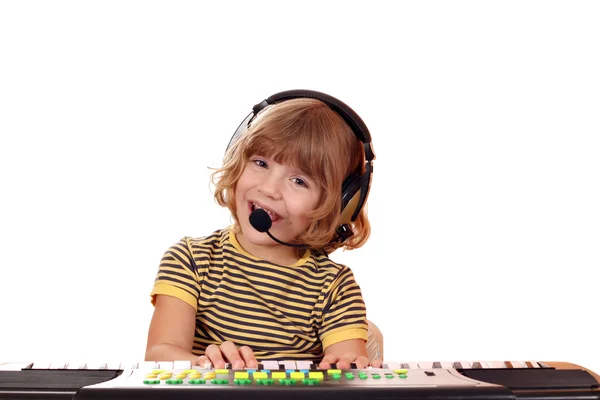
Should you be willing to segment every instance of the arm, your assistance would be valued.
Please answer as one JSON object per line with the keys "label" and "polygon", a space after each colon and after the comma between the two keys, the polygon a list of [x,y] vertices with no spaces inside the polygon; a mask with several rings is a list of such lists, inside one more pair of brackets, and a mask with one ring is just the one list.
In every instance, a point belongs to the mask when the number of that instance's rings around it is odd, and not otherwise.
{"label": "arm", "polygon": [[145,360],[156,361],[166,361],[189,360],[193,366],[197,364],[198,357],[192,353],[192,349],[194,336],[196,311],[188,304],[182,300],[171,296],[163,295],[157,295],[154,312],[150,324],[146,349]]}

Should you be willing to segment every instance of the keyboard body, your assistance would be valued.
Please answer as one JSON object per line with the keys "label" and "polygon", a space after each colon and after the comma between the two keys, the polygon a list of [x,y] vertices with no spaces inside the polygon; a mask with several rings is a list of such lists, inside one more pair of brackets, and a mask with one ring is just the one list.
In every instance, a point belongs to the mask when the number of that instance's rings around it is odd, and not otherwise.
{"label": "keyboard body", "polygon": [[312,362],[294,361],[262,361],[258,368],[240,370],[193,367],[187,362],[94,363],[0,363],[0,399],[140,399],[148,400],[213,398],[239,400],[310,400],[321,398],[360,400],[367,399],[387,400],[396,399],[442,400],[512,400],[519,399],[542,400],[600,400],[600,376],[574,364],[527,361],[384,362],[383,368],[376,368],[339,370],[333,366],[328,370],[319,370]]}

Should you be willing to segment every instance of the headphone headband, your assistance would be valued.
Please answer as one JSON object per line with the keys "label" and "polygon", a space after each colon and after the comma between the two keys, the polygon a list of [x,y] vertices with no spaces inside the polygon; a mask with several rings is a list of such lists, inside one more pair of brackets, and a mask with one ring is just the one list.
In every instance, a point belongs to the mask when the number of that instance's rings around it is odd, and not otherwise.
{"label": "headphone headband", "polygon": [[257,115],[261,110],[270,105],[287,100],[298,98],[311,98],[321,101],[326,104],[344,119],[359,140],[364,144],[365,155],[366,161],[372,161],[375,157],[375,155],[371,140],[371,135],[366,125],[359,115],[355,112],[347,105],[338,99],[324,93],[310,90],[289,90],[277,93],[257,104],[253,108],[254,115]]}

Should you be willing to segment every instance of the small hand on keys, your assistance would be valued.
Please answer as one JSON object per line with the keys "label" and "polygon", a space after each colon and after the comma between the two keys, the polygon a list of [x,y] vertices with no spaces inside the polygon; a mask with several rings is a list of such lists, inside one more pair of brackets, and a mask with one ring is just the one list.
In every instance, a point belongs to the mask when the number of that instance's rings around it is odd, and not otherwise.
{"label": "small hand on keys", "polygon": [[[237,347],[232,341],[225,341],[219,346],[214,344],[207,347],[204,355],[198,357],[195,364],[204,368],[209,365],[216,369],[221,369],[226,367],[226,363],[230,363],[233,369],[254,368],[258,368],[258,362],[251,348],[246,346]],[[367,357],[363,356],[356,356],[355,354],[347,353],[340,357],[331,354],[324,357],[318,365],[318,369],[327,369],[331,368],[331,364],[336,364],[336,369],[350,369],[352,363],[354,363],[358,369],[363,369],[370,365],[376,368],[381,368],[382,364],[382,360],[373,360],[370,364]]]}
{"label": "small hand on keys", "polygon": [[321,362],[318,366],[319,369],[331,369],[331,364],[335,364],[336,369],[351,369],[351,363],[355,364],[357,369],[365,369],[370,365],[375,368],[381,368],[382,364],[382,360],[374,360],[370,363],[366,356],[357,356],[351,353],[346,353],[340,357],[333,354],[325,355]]}
{"label": "small hand on keys", "polygon": [[247,346],[242,346],[238,348],[235,344],[230,341],[225,341],[220,346],[213,344],[208,346],[205,351],[205,354],[197,358],[196,365],[204,367],[208,364],[212,364],[212,367],[219,369],[225,368],[227,362],[231,364],[232,369],[254,368],[258,368],[258,363],[251,348]]}

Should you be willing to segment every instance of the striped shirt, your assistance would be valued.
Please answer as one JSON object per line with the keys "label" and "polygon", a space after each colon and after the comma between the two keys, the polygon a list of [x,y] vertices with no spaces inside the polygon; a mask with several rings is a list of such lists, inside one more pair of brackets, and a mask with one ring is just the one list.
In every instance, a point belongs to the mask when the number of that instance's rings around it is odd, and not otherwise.
{"label": "striped shirt", "polygon": [[290,359],[317,360],[323,357],[324,349],[333,344],[350,339],[367,339],[366,309],[360,290],[351,270],[346,266],[333,262],[324,254],[307,250],[304,256],[293,265],[283,266],[254,257],[241,248],[232,229],[225,228],[202,238],[185,237],[166,251],[162,259],[151,295],[153,305],[158,294],[173,296],[186,302],[196,310],[196,327],[192,353],[202,355],[208,345],[221,343],[228,340],[239,346],[247,345],[252,348],[257,359]]}

